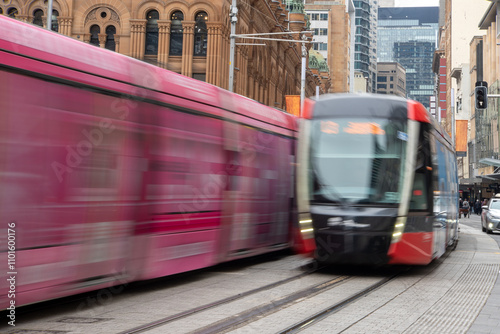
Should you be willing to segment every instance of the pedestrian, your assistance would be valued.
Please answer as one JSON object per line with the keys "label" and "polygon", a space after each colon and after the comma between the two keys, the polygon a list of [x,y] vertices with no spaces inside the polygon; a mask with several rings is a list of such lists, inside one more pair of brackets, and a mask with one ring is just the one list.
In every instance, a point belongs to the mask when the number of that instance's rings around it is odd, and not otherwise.
{"label": "pedestrian", "polygon": [[480,211],[480,215],[482,215],[482,213],[483,207],[488,205],[488,200],[485,198],[484,198],[481,204]]}
{"label": "pedestrian", "polygon": [[464,211],[463,210],[464,214],[464,218],[466,217],[470,217],[470,207],[468,199],[466,198],[463,202],[462,206]]}
{"label": "pedestrian", "polygon": [[481,201],[480,203],[479,199],[476,199],[476,201],[474,207],[475,214],[478,215],[480,214],[481,205]]}

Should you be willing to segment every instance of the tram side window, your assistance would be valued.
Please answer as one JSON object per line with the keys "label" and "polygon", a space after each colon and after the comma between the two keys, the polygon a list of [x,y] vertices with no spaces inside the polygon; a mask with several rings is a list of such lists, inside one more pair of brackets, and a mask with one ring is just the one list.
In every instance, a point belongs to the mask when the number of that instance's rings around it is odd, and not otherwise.
{"label": "tram side window", "polygon": [[415,168],[415,172],[410,207],[411,211],[429,211],[429,200],[431,197],[429,193],[430,189],[429,185],[432,179],[431,154],[429,139],[428,124],[421,124]]}

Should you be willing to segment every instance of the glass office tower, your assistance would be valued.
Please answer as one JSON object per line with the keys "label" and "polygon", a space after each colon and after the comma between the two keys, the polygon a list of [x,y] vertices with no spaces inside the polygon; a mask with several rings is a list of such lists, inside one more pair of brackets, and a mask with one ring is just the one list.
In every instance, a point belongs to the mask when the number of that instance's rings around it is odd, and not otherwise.
{"label": "glass office tower", "polygon": [[407,97],[420,102],[429,109],[429,99],[434,93],[434,75],[432,67],[432,62],[437,40],[437,35],[439,27],[439,7],[380,7],[378,13],[378,32],[377,57],[379,62],[399,62],[406,70],[406,83]]}
{"label": "glass office tower", "polygon": [[355,24],[356,28],[355,35],[355,71],[361,72],[368,82],[368,92],[375,92],[376,82],[376,60],[375,55],[377,44],[376,25],[378,4],[376,0],[354,0],[355,14]]}

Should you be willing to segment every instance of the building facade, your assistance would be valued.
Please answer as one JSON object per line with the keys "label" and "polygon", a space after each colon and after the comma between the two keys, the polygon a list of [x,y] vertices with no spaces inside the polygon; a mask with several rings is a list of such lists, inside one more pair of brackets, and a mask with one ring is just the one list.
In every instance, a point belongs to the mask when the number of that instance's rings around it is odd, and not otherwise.
{"label": "building facade", "polygon": [[378,62],[377,58],[378,38],[378,9],[379,7],[378,0],[370,0],[370,9],[371,7],[370,16],[370,48],[369,52],[370,62],[369,70],[371,77],[371,84],[372,88],[371,92],[374,93],[376,92],[377,78],[377,68]]}
{"label": "building facade", "polygon": [[355,60],[354,67],[355,71],[363,73],[368,83],[368,92],[375,92],[376,78],[376,54],[377,18],[376,14],[378,10],[378,6],[375,0],[354,0],[355,14]]}
{"label": "building facade", "polygon": [[[475,189],[479,188],[483,197],[489,198],[500,191],[500,126],[499,122],[500,110],[500,101],[495,97],[490,97],[486,109],[475,109],[475,97],[471,102],[471,110],[475,110],[472,130],[475,132],[470,147],[474,153],[472,160],[471,167],[475,167],[470,172],[475,173],[476,177],[480,179],[481,183],[476,183]],[[485,81],[488,85],[488,94],[500,94],[500,65],[498,61],[500,54],[498,50],[499,36],[499,29],[498,25],[500,5],[498,1],[492,0],[479,23],[479,27],[486,35],[474,37],[471,44],[471,65],[474,64],[475,70],[475,76],[471,81],[471,92],[475,87],[476,81]]]}
{"label": "building facade", "polygon": [[379,7],[378,18],[378,43],[377,56],[379,62],[399,62],[406,70],[406,87],[407,97],[418,101],[428,108],[430,99],[434,94],[435,75],[432,68],[434,53],[436,48],[439,17],[439,7]]}
{"label": "building facade", "polygon": [[436,73],[444,72],[444,78],[436,86],[436,91],[440,91],[439,96],[439,102],[441,111],[440,118],[442,124],[456,142],[458,173],[461,193],[463,197],[477,198],[482,197],[491,197],[491,189],[487,185],[493,180],[483,177],[493,171],[493,167],[479,161],[493,156],[494,149],[492,145],[491,124],[496,122],[488,112],[480,111],[475,109],[474,89],[476,82],[486,80],[484,76],[488,74],[493,67],[486,67],[484,52],[485,41],[483,37],[488,29],[489,22],[495,18],[491,16],[492,2],[486,1],[476,1],[473,6],[469,0],[440,0],[440,16],[439,47],[434,58],[434,68]]}
{"label": "building facade", "polygon": [[354,77],[354,93],[367,93],[368,91],[367,84],[367,80],[361,72],[355,72]]}
{"label": "building facade", "polygon": [[349,92],[353,90],[354,72],[354,55],[353,51],[354,45],[354,35],[352,34],[354,23],[354,6],[352,0],[329,1],[305,0],[305,8],[310,24],[310,30],[313,31],[313,44],[312,48],[320,53],[327,63],[330,72],[331,84],[329,92],[334,93]]}
{"label": "building facade", "polygon": [[377,64],[378,73],[377,71],[377,94],[389,94],[398,96],[406,98],[406,71],[404,67],[400,64],[396,62],[381,62]]}
{"label": "building facade", "polygon": [[[134,0],[127,2],[116,0],[105,0],[98,2],[83,0],[53,0],[52,28],[60,33],[101,48],[106,48],[227,89],[229,84],[230,32],[230,14],[231,0],[190,0],[176,1]],[[236,45],[235,52],[234,91],[268,105],[285,109],[285,95],[300,95],[302,54],[301,44],[287,41],[267,41],[246,40],[240,44],[258,43],[266,46]],[[268,0],[257,0],[249,2],[238,1],[236,34],[277,33],[304,31],[307,27],[303,4],[301,0],[284,1]],[[0,3],[0,13],[24,21],[42,26],[46,25],[47,2],[42,0],[10,0]],[[324,87],[319,76],[306,69],[306,96],[314,95],[317,86]],[[299,34],[287,34],[282,39],[300,39]]]}
{"label": "building facade", "polygon": [[406,78],[407,96],[422,103],[426,108],[430,108],[429,101],[429,97],[434,95],[434,80],[435,76],[432,67],[435,46],[435,42],[419,41],[412,41],[406,42],[397,42],[393,43],[394,60],[403,66],[406,70]]}

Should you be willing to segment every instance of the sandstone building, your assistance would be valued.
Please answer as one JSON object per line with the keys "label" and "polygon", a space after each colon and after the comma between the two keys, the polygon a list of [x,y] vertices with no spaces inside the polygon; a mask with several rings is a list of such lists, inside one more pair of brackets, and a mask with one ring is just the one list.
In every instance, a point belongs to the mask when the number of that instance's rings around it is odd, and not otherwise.
{"label": "sandstone building", "polygon": [[[132,0],[128,1],[114,0],[53,0],[52,29],[83,42],[143,60],[184,75],[208,82],[227,89],[229,85],[230,15],[231,0]],[[285,95],[300,95],[302,54],[301,45],[293,42],[268,40],[263,41],[238,39],[236,49],[235,54],[234,91],[268,105],[285,109]],[[306,31],[306,19],[303,9],[303,2],[299,0],[238,0],[238,20],[235,34],[276,33]],[[47,0],[5,0],[0,3],[0,14],[7,15],[23,21],[42,26],[46,26]],[[318,85],[322,93],[330,87],[330,75],[313,73],[311,69],[306,70],[306,96],[314,95]],[[300,34],[266,36],[288,39],[300,39]],[[266,46],[246,45],[250,44],[264,44]]]}

